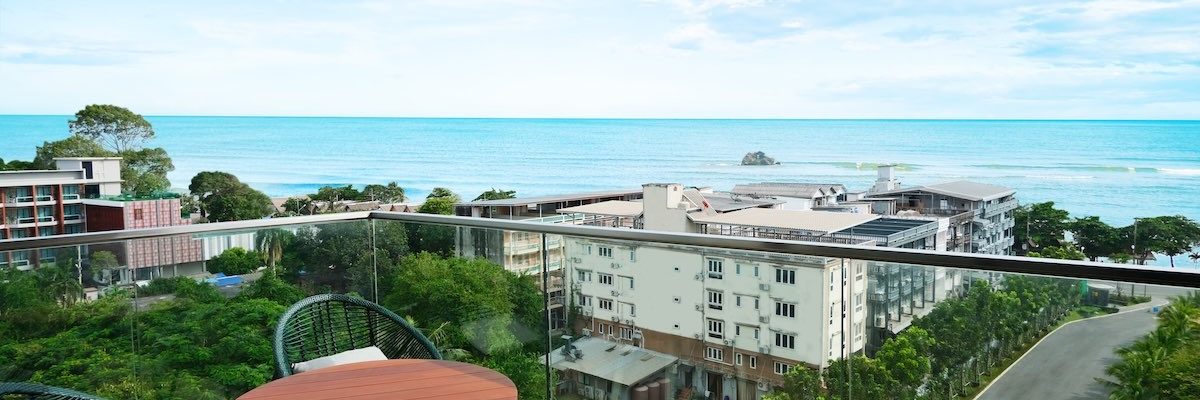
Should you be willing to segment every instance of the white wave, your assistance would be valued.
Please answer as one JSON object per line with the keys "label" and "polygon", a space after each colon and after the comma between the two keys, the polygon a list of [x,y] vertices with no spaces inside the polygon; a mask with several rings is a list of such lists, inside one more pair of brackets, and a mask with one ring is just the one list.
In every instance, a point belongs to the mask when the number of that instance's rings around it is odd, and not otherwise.
{"label": "white wave", "polygon": [[1094,179],[1094,176],[1084,175],[1055,175],[1029,175],[1028,178],[1041,179],[1069,180],[1079,180]]}
{"label": "white wave", "polygon": [[1165,174],[1177,175],[1196,176],[1200,176],[1200,169],[1169,168],[1157,168],[1157,172],[1158,171]]}

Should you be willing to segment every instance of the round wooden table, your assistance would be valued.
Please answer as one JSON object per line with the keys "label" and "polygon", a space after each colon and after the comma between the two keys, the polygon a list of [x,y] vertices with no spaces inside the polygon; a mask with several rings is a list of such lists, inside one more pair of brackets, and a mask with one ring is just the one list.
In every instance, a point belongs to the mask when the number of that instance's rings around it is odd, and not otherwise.
{"label": "round wooden table", "polygon": [[474,399],[517,400],[517,391],[511,380],[499,373],[480,366],[452,361],[416,359],[395,359],[347,364],[299,373],[270,382],[239,397],[240,400],[261,399]]}

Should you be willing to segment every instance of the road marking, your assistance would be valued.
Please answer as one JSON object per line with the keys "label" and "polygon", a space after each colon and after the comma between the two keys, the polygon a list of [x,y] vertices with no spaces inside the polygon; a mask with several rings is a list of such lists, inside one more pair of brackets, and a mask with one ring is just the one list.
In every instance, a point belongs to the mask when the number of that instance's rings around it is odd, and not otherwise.
{"label": "road marking", "polygon": [[1084,321],[1090,321],[1102,318],[1109,317],[1134,312],[1146,310],[1158,306],[1163,306],[1169,303],[1165,301],[1160,304],[1152,304],[1144,307],[1116,312],[1116,313],[1100,315],[1076,320],[1065,323],[1045,335],[1003,371],[990,381],[972,400],[977,400],[994,384],[1002,378],[1006,373],[1020,362],[1026,356],[1031,353],[1045,340],[1062,328],[1074,323]]}

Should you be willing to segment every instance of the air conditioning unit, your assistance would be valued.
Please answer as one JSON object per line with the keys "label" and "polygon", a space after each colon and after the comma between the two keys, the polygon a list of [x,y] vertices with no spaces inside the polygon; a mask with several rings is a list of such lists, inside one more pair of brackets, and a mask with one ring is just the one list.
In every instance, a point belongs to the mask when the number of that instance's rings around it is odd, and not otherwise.
{"label": "air conditioning unit", "polygon": [[770,387],[768,383],[764,381],[765,382],[758,382],[757,387],[758,391],[766,391],[770,390]]}
{"label": "air conditioning unit", "polygon": [[733,341],[729,339],[726,339],[722,341],[724,345],[728,346],[732,344]]}
{"label": "air conditioning unit", "polygon": [[771,352],[771,348],[768,346],[760,346],[759,351],[762,355],[763,354],[769,355]]}
{"label": "air conditioning unit", "polygon": [[620,296],[620,292],[613,290],[610,294],[615,297],[619,297]]}
{"label": "air conditioning unit", "polygon": [[619,316],[615,315],[612,318],[613,321],[616,322],[620,322],[620,320]]}
{"label": "air conditioning unit", "polygon": [[578,263],[582,262],[582,259],[580,257],[574,257],[571,259],[574,263]]}
{"label": "air conditioning unit", "polygon": [[761,283],[760,282],[759,287],[761,291],[769,292],[770,290],[770,285],[766,283]]}
{"label": "air conditioning unit", "polygon": [[769,323],[769,316],[759,316],[759,322],[762,323]]}
{"label": "air conditioning unit", "polygon": [[590,329],[585,328],[581,330],[581,334],[584,336],[591,336],[591,332],[592,333]]}
{"label": "air conditioning unit", "polygon": [[697,311],[701,311],[702,310],[702,306],[700,304],[696,304],[695,306],[695,310]]}
{"label": "air conditioning unit", "polygon": [[581,314],[585,316],[592,316],[593,312],[594,311],[590,308],[582,308],[581,310]]}
{"label": "air conditioning unit", "polygon": [[610,266],[615,269],[618,269],[622,266],[618,263],[614,263],[616,262],[612,263],[611,262]]}
{"label": "air conditioning unit", "polygon": [[875,319],[875,326],[878,327],[886,327],[887,320],[886,316],[877,316]]}
{"label": "air conditioning unit", "polygon": [[700,274],[695,274],[694,279],[698,281],[701,280],[702,280],[702,275]]}

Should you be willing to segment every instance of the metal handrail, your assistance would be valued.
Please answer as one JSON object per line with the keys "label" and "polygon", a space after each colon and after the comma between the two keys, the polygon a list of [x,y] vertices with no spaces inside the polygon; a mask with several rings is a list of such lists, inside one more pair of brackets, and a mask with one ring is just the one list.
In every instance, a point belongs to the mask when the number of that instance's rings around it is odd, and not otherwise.
{"label": "metal handrail", "polygon": [[62,247],[134,239],[212,232],[246,231],[280,226],[364,220],[373,220],[445,225],[461,227],[519,231],[587,238],[698,247],[874,261],[937,267],[945,267],[1079,279],[1104,280],[1195,288],[1200,288],[1200,270],[1037,258],[839,244],[673,232],[567,224],[553,224],[525,221],[414,213],[373,211],[187,225],[161,228],[115,231],[16,239],[0,241],[0,252],[45,247]]}

